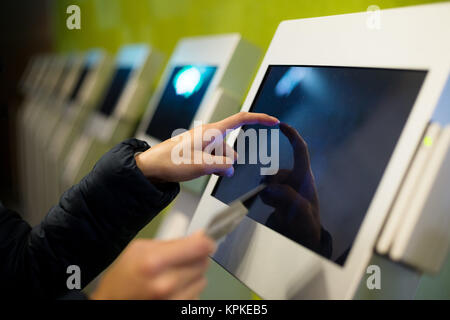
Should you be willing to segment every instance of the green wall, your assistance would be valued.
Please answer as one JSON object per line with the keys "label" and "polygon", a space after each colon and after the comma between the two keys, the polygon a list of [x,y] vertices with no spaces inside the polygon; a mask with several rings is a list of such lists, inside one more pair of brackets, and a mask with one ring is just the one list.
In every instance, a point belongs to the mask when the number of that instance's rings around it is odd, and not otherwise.
{"label": "green wall", "polygon": [[[239,32],[246,38],[266,50],[279,23],[283,20],[365,11],[369,5],[375,4],[382,8],[387,8],[435,2],[431,0],[324,0],[320,1],[304,0],[179,0],[55,0],[53,9],[54,21],[54,29],[56,40],[56,50],[62,51],[103,47],[114,53],[121,44],[135,42],[149,42],[164,52],[169,56],[178,39],[186,36],[234,32]],[[77,4],[81,7],[82,30],[68,30],[65,24],[66,16],[66,7],[71,4]]]}

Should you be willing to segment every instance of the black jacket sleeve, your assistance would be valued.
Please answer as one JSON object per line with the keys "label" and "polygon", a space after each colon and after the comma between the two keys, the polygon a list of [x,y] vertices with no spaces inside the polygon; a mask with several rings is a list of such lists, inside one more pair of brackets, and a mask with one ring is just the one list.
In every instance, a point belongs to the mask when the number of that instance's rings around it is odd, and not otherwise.
{"label": "black jacket sleeve", "polygon": [[134,158],[135,152],[144,151],[149,147],[145,142],[134,139],[130,139],[119,144],[103,156],[94,167],[92,171],[77,184],[63,194],[58,205],[54,206],[38,226],[31,228],[19,215],[0,206],[0,295],[27,297],[56,298],[67,293],[67,266],[78,265],[81,271],[81,283],[83,287],[111,263],[143,226],[172,201],[179,191],[179,185],[174,183],[159,184],[155,185],[145,178],[136,165]]}

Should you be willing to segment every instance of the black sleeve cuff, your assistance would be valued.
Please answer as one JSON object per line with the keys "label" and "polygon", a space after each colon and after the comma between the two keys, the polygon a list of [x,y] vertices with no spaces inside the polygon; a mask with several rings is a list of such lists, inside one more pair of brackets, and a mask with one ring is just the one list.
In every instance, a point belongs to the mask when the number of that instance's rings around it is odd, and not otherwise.
{"label": "black sleeve cuff", "polygon": [[[104,226],[108,226],[112,229],[120,229],[131,236],[133,236],[176,197],[180,188],[178,183],[167,183],[153,184],[146,178],[136,164],[134,154],[147,150],[149,146],[146,142],[135,139],[128,139],[114,147],[100,159],[89,174],[76,186],[68,191],[62,198],[61,205],[71,212],[78,211],[69,207],[86,205],[95,218]],[[72,193],[80,192],[82,199]]]}

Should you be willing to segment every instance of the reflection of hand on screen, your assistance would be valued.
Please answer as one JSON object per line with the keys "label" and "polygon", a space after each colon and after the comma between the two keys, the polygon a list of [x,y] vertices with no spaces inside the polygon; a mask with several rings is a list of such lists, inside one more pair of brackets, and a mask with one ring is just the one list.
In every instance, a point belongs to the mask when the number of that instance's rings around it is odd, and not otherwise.
{"label": "reflection of hand on screen", "polygon": [[320,252],[321,227],[319,209],[319,203],[313,175],[311,169],[308,151],[306,143],[297,131],[289,125],[282,123],[279,128],[288,139],[293,149],[294,163],[292,170],[281,169],[275,176],[268,176],[264,180],[268,185],[266,189],[261,192],[261,198],[264,203],[275,209],[267,221],[267,225],[278,232],[316,252]]}
{"label": "reflection of hand on screen", "polygon": [[[300,196],[310,203],[316,203],[315,213],[310,215],[310,222],[317,235],[320,231],[320,254],[342,265],[346,261],[343,252],[348,253],[354,240],[413,105],[426,74],[422,71],[366,68],[286,66],[270,66],[249,111],[269,114],[287,123],[302,134],[302,138],[308,142],[308,151],[314,176],[310,173],[309,158],[302,157],[309,162],[296,164],[295,168],[300,173],[293,173],[293,159],[303,159],[293,155],[296,140],[285,138],[294,136],[284,129],[284,136],[279,137],[279,169],[289,169],[288,182],[277,180],[282,178],[282,171],[275,177],[277,184],[290,187],[295,191],[296,197]],[[229,203],[261,183],[260,164],[237,163],[233,178],[221,178],[216,184],[212,195],[224,203]],[[290,224],[284,229],[270,225],[282,210],[262,203],[262,196],[258,198],[249,210],[248,217],[306,246],[313,247],[313,243],[306,244],[306,233],[300,233],[299,225],[306,222],[298,214],[286,217]],[[320,220],[318,202],[314,197],[317,191],[320,195]],[[322,227],[319,232],[319,219]],[[331,235],[333,249],[331,254]],[[292,200],[286,203],[296,203]]]}

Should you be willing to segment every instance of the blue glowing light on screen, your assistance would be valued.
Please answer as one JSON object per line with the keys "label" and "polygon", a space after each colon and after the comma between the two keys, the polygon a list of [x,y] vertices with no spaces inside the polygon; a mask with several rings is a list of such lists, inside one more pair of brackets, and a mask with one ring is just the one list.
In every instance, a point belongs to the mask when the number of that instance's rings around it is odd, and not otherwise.
{"label": "blue glowing light on screen", "polygon": [[275,87],[275,92],[277,96],[289,96],[292,91],[301,81],[307,74],[310,70],[310,68],[300,67],[292,67],[288,69],[288,70],[279,81]]}
{"label": "blue glowing light on screen", "polygon": [[200,68],[193,66],[186,66],[179,71],[174,78],[173,83],[175,90],[176,94],[184,96],[185,98],[189,98],[190,96],[201,88],[203,82],[202,71]]}

